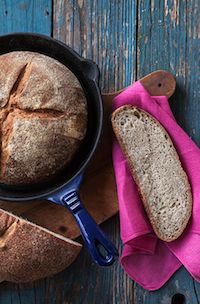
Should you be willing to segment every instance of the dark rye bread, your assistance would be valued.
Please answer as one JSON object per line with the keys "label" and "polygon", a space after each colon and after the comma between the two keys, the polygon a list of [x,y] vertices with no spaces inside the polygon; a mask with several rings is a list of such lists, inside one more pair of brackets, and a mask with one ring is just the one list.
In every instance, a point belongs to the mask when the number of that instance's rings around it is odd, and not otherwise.
{"label": "dark rye bread", "polygon": [[142,199],[146,212],[154,230],[158,237],[163,240],[169,242],[178,238],[184,230],[188,222],[191,215],[192,205],[192,197],[190,185],[187,176],[182,167],[177,153],[169,136],[159,122],[150,115],[142,110],[131,105],[119,107],[112,115],[112,126],[119,143],[128,161],[132,173],[141,194]]}
{"label": "dark rye bread", "polygon": [[78,149],[85,135],[87,127],[87,102],[82,88],[79,82],[72,72],[63,65],[54,59],[37,53],[29,52],[13,52],[0,56],[0,129],[1,141],[0,182],[10,184],[27,184],[36,183],[47,179],[55,174],[69,163]]}
{"label": "dark rye bread", "polygon": [[64,237],[56,234],[11,214],[0,208],[0,261],[1,259],[0,268],[0,282],[7,281],[21,283],[34,281],[54,274],[64,269],[68,266],[75,260],[81,249],[82,245]]}

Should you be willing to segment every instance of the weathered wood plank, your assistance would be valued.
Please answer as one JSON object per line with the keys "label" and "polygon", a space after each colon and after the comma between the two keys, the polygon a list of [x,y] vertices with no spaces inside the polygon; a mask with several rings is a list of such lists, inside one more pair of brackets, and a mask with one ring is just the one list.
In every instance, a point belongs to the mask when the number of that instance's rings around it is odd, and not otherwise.
{"label": "weathered wood plank", "polygon": [[[168,0],[162,1],[156,0],[152,1],[142,0],[138,2],[138,27],[137,72],[138,78],[158,68],[167,69],[175,75],[177,80],[177,88],[176,93],[172,99],[171,104],[173,111],[178,122],[195,141],[200,146],[200,124],[199,117],[200,105],[199,101],[200,97],[200,87],[199,78],[200,74],[199,59],[199,54],[200,40],[199,31],[200,17],[198,11],[200,1],[196,0],[188,1],[182,1]],[[146,303],[150,304],[158,303],[171,304],[173,294],[178,293],[182,293],[186,299],[186,303],[199,303],[200,284],[195,282],[191,276],[182,268],[163,288],[156,292],[147,292],[137,285],[136,288],[135,304]]]}
{"label": "weathered wood plank", "polygon": [[138,56],[138,78],[158,68],[167,69],[175,75],[177,80],[177,90],[175,95],[171,104],[175,115],[179,123],[196,142],[200,145],[200,130],[199,117],[200,105],[199,101],[200,95],[200,87],[199,78],[200,74],[199,55],[200,40],[199,31],[199,23],[200,19],[198,9],[200,4],[200,0],[186,1],[181,1],[167,0],[163,1],[156,0],[152,1],[139,1],[138,30],[138,48],[137,52]]}
{"label": "weathered wood plank", "polygon": [[[133,284],[126,275],[124,275],[123,271],[117,262],[113,267],[107,268],[102,268],[91,262],[91,260],[86,251],[87,250],[82,250],[80,255],[75,263],[65,271],[59,274],[49,282],[49,288],[53,291],[52,295],[55,300],[55,303],[81,303],[85,304],[100,303],[104,304],[109,303],[134,303],[133,300],[134,295],[133,290]],[[115,242],[117,247],[121,247],[120,241],[118,237],[119,233],[119,223],[117,218],[113,218],[101,226],[113,242]]]}
{"label": "weathered wood plank", "polygon": [[62,0],[54,0],[54,26],[53,33],[54,37],[65,42],[83,56],[92,59],[99,64],[101,72],[101,87],[103,91],[111,91],[123,88],[133,82],[135,78],[136,50],[136,1],[128,0],[111,1],[105,0],[89,1],[91,0]]}
{"label": "weathered wood plank", "polygon": [[0,303],[9,304],[27,304],[43,303],[41,302],[36,302],[35,299],[35,292],[34,288],[31,287],[27,288],[23,288],[23,290],[20,290],[20,286],[5,282],[1,284],[0,293]]}
{"label": "weathered wood plank", "polygon": [[[113,1],[104,0],[92,1],[88,0],[82,1],[63,0],[65,1],[54,0],[54,37],[65,42],[83,56],[95,60],[99,66],[101,73],[101,88],[104,92],[120,89],[132,83],[135,79],[136,51],[136,1],[127,0]],[[133,303],[134,294],[133,289],[134,284],[122,270],[118,262],[112,267],[104,269],[92,264],[86,252],[83,250],[77,262],[56,279],[52,282],[58,286],[68,277],[64,287],[59,287],[59,290],[65,289],[64,298],[64,303],[97,303],[97,298],[102,303]],[[107,235],[116,242],[117,247],[121,248],[119,234],[119,228],[116,216],[105,225]],[[56,296],[59,304],[61,295],[59,291]]]}
{"label": "weathered wood plank", "polygon": [[[195,289],[194,283],[189,273],[183,268],[183,267],[174,274],[173,279],[169,280],[160,290],[152,292],[149,292],[145,290],[138,285],[136,285],[135,298],[135,304],[153,304],[157,303],[168,304],[198,304],[199,300],[197,295]],[[177,301],[173,303],[172,300],[174,298],[172,297],[176,295],[179,294],[183,295],[183,299],[185,299],[185,302]]]}
{"label": "weathered wood plank", "polygon": [[[54,0],[54,37],[63,41],[75,48],[79,53],[86,57],[94,60],[99,64],[102,75],[101,86],[104,91],[119,89],[131,83],[138,75],[138,78],[156,69],[164,68],[170,70],[177,76],[178,82],[177,92],[172,102],[173,110],[178,121],[199,145],[200,143],[200,130],[198,113],[200,109],[199,97],[200,93],[199,75],[199,21],[198,8],[200,4],[199,0],[184,1],[170,0],[161,1],[157,0],[148,1],[144,0],[135,1],[127,0],[114,1],[102,0],[93,1],[89,0]],[[200,287],[183,268],[175,274],[171,280],[161,289],[156,292],[148,292],[132,282],[123,272],[121,268],[117,263],[112,268],[104,269],[92,264],[85,250],[83,250],[76,263],[61,273],[54,277],[34,283],[34,288],[28,287],[21,291],[17,285],[4,283],[0,285],[0,303],[10,304],[15,303],[60,303],[113,303],[156,304],[154,303],[171,304],[172,296],[177,292],[185,294],[186,303],[199,303]],[[34,31],[51,34],[51,1],[37,0],[27,1],[9,1],[1,0],[0,5],[0,34],[12,31]],[[121,248],[119,237],[119,224],[116,217],[103,225],[104,230],[117,245]],[[48,14],[45,10],[47,1]],[[138,10],[135,4],[138,3]]]}
{"label": "weathered wood plank", "polygon": [[[52,0],[0,0],[0,35],[5,34],[11,32],[35,32],[44,34],[51,35],[52,29]],[[41,281],[27,286],[23,285],[21,289],[19,285],[4,282],[0,284],[0,303],[5,304],[45,304],[45,296],[48,291],[46,284],[46,280]],[[25,211],[26,207],[22,206],[20,207]],[[51,300],[49,297],[49,304]],[[50,303],[54,303],[53,301]]]}
{"label": "weathered wood plank", "polygon": [[1,0],[0,3],[0,35],[5,34],[11,32],[35,32],[44,34],[51,35],[52,29],[52,1],[50,0]]}

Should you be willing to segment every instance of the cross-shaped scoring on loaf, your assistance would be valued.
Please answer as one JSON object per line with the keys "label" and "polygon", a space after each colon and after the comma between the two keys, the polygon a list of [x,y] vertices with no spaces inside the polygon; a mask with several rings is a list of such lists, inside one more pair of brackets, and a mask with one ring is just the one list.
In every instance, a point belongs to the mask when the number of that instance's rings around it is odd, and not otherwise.
{"label": "cross-shaped scoring on loaf", "polygon": [[29,52],[13,52],[0,56],[0,113],[1,135],[1,169],[0,178],[1,182],[11,184],[27,184],[40,182],[52,176],[69,163],[72,158],[79,147],[81,142],[85,135],[87,124],[87,105],[84,93],[77,79],[69,69],[54,59],[37,53]]}

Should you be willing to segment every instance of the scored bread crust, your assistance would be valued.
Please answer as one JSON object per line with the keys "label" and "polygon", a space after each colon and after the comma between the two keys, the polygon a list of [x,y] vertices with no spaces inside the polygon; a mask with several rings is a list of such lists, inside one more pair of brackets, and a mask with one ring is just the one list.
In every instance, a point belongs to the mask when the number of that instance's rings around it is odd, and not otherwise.
{"label": "scored bread crust", "polygon": [[8,184],[24,184],[39,183],[49,179],[55,175],[70,162],[79,148],[86,133],[87,125],[87,101],[83,90],[78,80],[72,72],[65,66],[53,58],[40,54],[39,53],[18,51],[5,54],[0,56],[0,131],[1,141],[0,174],[0,182]]}
{"label": "scored bread crust", "polygon": [[0,268],[0,281],[8,281],[18,283],[23,283],[37,280],[49,276],[51,276],[61,271],[71,264],[77,257],[82,247],[82,245],[64,237],[56,234],[16,216],[4,210],[0,209],[0,261],[1,259]]}
{"label": "scored bread crust", "polygon": [[81,122],[78,117],[72,115],[69,117],[63,114],[54,116],[52,114],[42,113],[26,113],[18,109],[16,109],[9,114],[4,122],[2,129],[2,142],[1,165],[1,175],[4,183],[14,183],[18,181],[25,184],[34,182],[38,182],[38,176],[44,180],[57,172],[69,163],[79,146],[80,141],[82,138],[82,133],[80,130]]}
{"label": "scored bread crust", "polygon": [[[159,238],[167,242],[173,241],[179,237],[183,232],[191,216],[192,208],[192,197],[191,188],[186,174],[181,165],[179,157],[173,144],[168,134],[162,125],[154,118],[148,113],[134,106],[130,105],[125,105],[115,110],[112,115],[111,119],[113,130],[115,134],[125,156],[127,160],[133,176],[136,183],[139,191],[141,195],[142,201],[148,217],[152,226],[154,231]],[[179,163],[181,169],[179,173],[181,178],[185,181],[185,191],[187,200],[185,208],[184,220],[177,230],[173,232],[170,236],[165,234],[160,228],[157,221],[156,216],[151,209],[151,205],[150,207],[149,204],[148,198],[140,186],[141,185],[141,181],[136,171],[135,164],[132,162],[129,151],[128,151],[121,135],[120,134],[119,129],[116,123],[117,117],[120,113],[126,115],[126,111],[131,109],[134,110],[140,114],[144,115],[148,120],[152,121],[160,128],[167,139],[168,144],[173,152],[173,161]],[[169,218],[169,225],[171,225]]]}

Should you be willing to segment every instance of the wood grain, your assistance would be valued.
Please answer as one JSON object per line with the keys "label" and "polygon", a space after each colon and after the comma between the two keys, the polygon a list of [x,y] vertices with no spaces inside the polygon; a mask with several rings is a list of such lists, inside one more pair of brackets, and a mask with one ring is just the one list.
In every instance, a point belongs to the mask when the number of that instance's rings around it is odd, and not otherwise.
{"label": "wood grain", "polygon": [[54,0],[54,20],[53,33],[55,38],[65,42],[76,50],[80,54],[84,57],[92,59],[99,64],[101,72],[101,85],[102,91],[107,92],[115,91],[125,87],[134,81],[136,74],[136,32],[137,8],[136,10],[137,1],[127,0],[98,0],[94,1],[86,0]]}
{"label": "wood grain", "polygon": [[0,0],[0,35],[12,32],[35,32],[44,34],[51,35],[52,27],[52,0],[30,0],[32,1],[26,0]]}
{"label": "wood grain", "polygon": [[[198,304],[200,299],[196,291],[194,283],[192,278],[188,272],[182,267],[182,268],[175,273],[173,277],[173,279],[169,280],[160,290],[153,292],[148,292],[138,285],[136,285],[135,292],[135,303],[140,304],[154,304],[158,303],[171,304]],[[184,296],[184,302],[178,301],[177,299],[177,301],[173,303],[172,300],[173,296],[178,295],[176,294],[180,294]]]}
{"label": "wood grain", "polygon": [[[130,19],[125,20],[126,16],[131,14],[129,10],[130,6],[122,1],[118,1],[118,7],[115,11],[110,9],[114,1],[109,5],[108,1],[101,1],[97,1],[92,8],[91,1],[61,1],[57,1],[56,9],[54,17],[54,36],[59,39],[65,42],[77,50],[80,54],[96,61],[99,65],[102,77],[101,86],[103,92],[118,90],[132,83],[136,76],[137,70],[134,68],[137,62],[136,57],[132,57],[136,52],[136,17],[132,24],[130,24]],[[125,298],[126,292],[123,285],[115,293],[111,292],[103,293],[104,279],[103,275],[99,276],[99,284],[102,289],[95,288],[96,298],[101,298],[103,303],[132,303],[134,296],[134,285],[124,272],[117,273],[119,267],[113,266],[111,273],[108,269],[109,276],[107,278],[107,282],[113,282],[116,272],[118,278],[126,283],[128,279],[128,290],[129,298],[119,301],[121,293]],[[81,299],[83,294],[86,303],[89,302],[93,303],[91,294],[87,292],[86,293],[79,291],[79,296],[74,298],[74,302],[78,301],[78,297]],[[123,48],[121,48],[121,44],[112,44],[112,38],[116,36],[124,35],[122,40]],[[113,23],[113,18],[118,24],[118,32],[111,31],[109,26]],[[99,41],[104,40],[104,46],[101,51]],[[87,289],[87,282],[83,282],[83,290]],[[128,30],[121,25],[128,22]],[[88,268],[83,268],[83,275],[88,272]],[[114,54],[115,62],[111,61],[113,56],[110,51],[111,49]],[[136,0],[133,13],[132,14],[136,15]],[[131,44],[134,48],[134,54],[130,50]],[[127,56],[128,61],[120,59]],[[131,33],[131,27],[134,23],[134,28]],[[120,56],[118,55],[119,51],[124,53]],[[110,39],[106,39],[108,34],[110,34]],[[74,264],[74,269],[79,266]],[[96,37],[93,33],[99,33]],[[103,9],[106,4],[106,11]],[[91,16],[93,21],[90,24]],[[135,71],[132,77],[129,76]],[[135,296],[135,303],[138,301]],[[99,8],[97,14],[96,7]],[[84,20],[84,24],[81,24],[82,20]],[[102,30],[102,24],[104,24],[104,28]],[[89,21],[86,24],[85,20]],[[88,29],[90,34],[87,33]],[[126,12],[124,13],[124,7]],[[134,59],[134,65],[132,61]],[[132,70],[130,67],[132,64]]]}
{"label": "wood grain", "polygon": [[[138,1],[138,20],[137,49],[137,74],[139,78],[145,74],[158,69],[166,69],[176,76],[177,84],[177,89],[175,94],[172,99],[171,106],[177,121],[196,142],[200,146],[200,124],[199,117],[200,105],[199,101],[200,95],[200,85],[199,81],[200,71],[198,50],[200,42],[199,30],[200,18],[198,10],[200,4],[199,0],[183,1],[168,0],[162,1],[157,0],[151,1]],[[135,303],[146,303],[150,304],[159,303],[171,303],[172,296],[176,293],[183,293],[186,299],[184,303],[200,303],[199,296],[200,284],[194,281],[192,277],[182,268],[162,289],[154,293],[148,292],[137,286],[135,290],[136,294]]]}
{"label": "wood grain", "polygon": [[166,69],[176,76],[177,84],[177,89],[176,94],[172,99],[177,101],[172,103],[172,108],[176,118],[179,123],[196,142],[198,144],[200,144],[200,136],[199,119],[200,103],[198,102],[200,97],[200,87],[199,78],[200,74],[199,55],[198,49],[200,45],[199,26],[200,17],[198,11],[200,1],[196,0],[188,1],[182,1],[168,0],[162,1],[157,0],[153,1],[139,1],[138,12],[138,49],[137,53],[138,59],[138,77],[157,69]]}
{"label": "wood grain", "polygon": [[[200,144],[200,127],[199,122],[200,100],[200,67],[199,60],[200,28],[199,0],[184,1],[170,0],[134,0],[95,0],[53,0],[54,11],[53,16],[43,17],[44,3],[48,6],[49,12],[51,12],[51,1],[37,0],[22,1],[12,0],[8,1],[2,0],[0,4],[0,33],[19,30],[34,31],[50,34],[52,25],[54,36],[72,46],[81,54],[96,61],[99,65],[102,73],[101,87],[104,92],[120,89],[130,84],[135,80],[157,69],[165,69],[171,71],[176,77],[178,84],[175,96],[171,103],[173,111],[179,123],[198,144]],[[164,287],[156,292],[148,292],[132,282],[117,264],[108,269],[99,268],[91,263],[84,249],[77,262],[73,264],[70,268],[54,277],[43,280],[23,289],[16,285],[4,283],[0,285],[0,303],[10,304],[35,303],[39,304],[84,303],[89,304],[98,303],[105,304],[109,303],[118,304],[171,304],[173,295],[178,292],[184,294],[186,298],[185,304],[193,304],[200,303],[200,284],[195,282],[184,268],[180,269]],[[103,224],[103,228],[120,249],[119,230],[118,220],[116,217]],[[33,8],[31,15],[27,10],[18,12],[21,2],[29,3],[29,7]],[[6,16],[6,6],[10,8]],[[49,21],[54,18],[54,25]]]}
{"label": "wood grain", "polygon": [[[148,91],[150,95],[155,96],[166,96],[169,98],[174,94],[176,86],[176,80],[174,76],[170,73],[168,71],[162,70],[158,70],[153,72],[152,72],[145,76],[140,79],[140,83],[142,83],[143,87]],[[127,88],[124,88],[117,91],[112,92],[108,93],[102,93],[103,100],[105,105],[112,102],[114,98],[126,89]]]}

